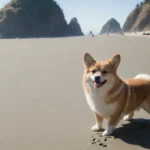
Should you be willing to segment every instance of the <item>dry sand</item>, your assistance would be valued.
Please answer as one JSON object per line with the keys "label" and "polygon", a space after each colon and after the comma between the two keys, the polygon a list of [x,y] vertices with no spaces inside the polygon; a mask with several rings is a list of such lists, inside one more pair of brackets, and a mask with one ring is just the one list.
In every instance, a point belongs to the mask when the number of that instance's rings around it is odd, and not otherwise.
{"label": "dry sand", "polygon": [[[150,127],[149,120],[142,120],[136,118],[141,118],[149,119],[150,116],[143,111],[136,113],[135,119],[132,123],[124,122],[128,124],[123,127],[118,127],[115,133],[115,137],[107,138],[100,137],[100,133],[95,133],[90,131],[91,126],[95,123],[93,115],[86,102],[82,86],[83,64],[83,56],[85,52],[89,52],[99,60],[104,60],[116,53],[120,53],[122,57],[122,61],[118,71],[119,75],[125,78],[130,78],[141,72],[150,74],[150,47],[149,38],[121,36],[95,36],[94,38],[86,36],[88,37],[84,37],[49,39],[28,39],[0,40],[0,149],[3,150],[99,150],[103,149],[120,150],[130,150],[135,149],[137,150],[150,149]],[[96,142],[92,144],[95,137]]]}
{"label": "dry sand", "polygon": [[124,33],[124,35],[129,36],[134,36],[138,37],[138,36],[142,37],[146,37],[150,38],[150,35],[144,35],[143,34],[143,33],[147,34],[148,32],[150,34],[150,31],[145,31],[147,32],[130,32]]}

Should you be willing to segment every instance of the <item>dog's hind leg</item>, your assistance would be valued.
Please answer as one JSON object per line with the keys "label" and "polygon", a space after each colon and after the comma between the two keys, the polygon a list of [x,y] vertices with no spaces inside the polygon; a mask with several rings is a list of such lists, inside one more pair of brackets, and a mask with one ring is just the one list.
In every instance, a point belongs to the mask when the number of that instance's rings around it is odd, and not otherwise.
{"label": "dog's hind leg", "polygon": [[142,107],[146,112],[150,114],[150,100],[145,102],[144,103],[142,106]]}
{"label": "dog's hind leg", "polygon": [[134,114],[134,112],[132,112],[124,116],[123,120],[128,121],[129,121],[133,118]]}

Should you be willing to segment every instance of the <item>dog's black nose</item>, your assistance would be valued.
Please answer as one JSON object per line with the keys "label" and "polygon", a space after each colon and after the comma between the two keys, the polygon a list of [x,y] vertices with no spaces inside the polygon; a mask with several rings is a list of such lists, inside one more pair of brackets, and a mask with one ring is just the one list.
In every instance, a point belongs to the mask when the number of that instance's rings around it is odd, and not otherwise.
{"label": "dog's black nose", "polygon": [[100,76],[96,76],[95,78],[95,82],[99,83],[100,81]]}

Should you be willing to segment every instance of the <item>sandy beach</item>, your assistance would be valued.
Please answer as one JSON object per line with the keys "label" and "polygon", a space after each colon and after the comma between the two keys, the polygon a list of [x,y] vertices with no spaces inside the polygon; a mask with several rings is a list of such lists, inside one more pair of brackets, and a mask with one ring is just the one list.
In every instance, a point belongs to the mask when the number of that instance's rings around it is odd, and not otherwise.
{"label": "sandy beach", "polygon": [[[150,34],[150,31],[146,31],[144,32],[128,32],[124,33],[124,35],[129,36],[143,37],[147,37],[150,38],[150,35],[146,35],[146,34]],[[144,34],[145,34],[145,35],[144,36]]]}
{"label": "sandy beach", "polygon": [[[0,122],[0,149],[3,150],[99,150],[103,149],[120,150],[130,150],[135,149],[137,150],[150,149],[150,139],[149,141],[150,127],[150,115],[142,111],[137,112],[132,122],[122,122],[118,127],[113,137],[107,138],[101,137],[101,133],[95,133],[90,130],[91,126],[95,124],[94,116],[91,111],[86,102],[82,86],[83,64],[83,56],[85,52],[88,52],[94,56],[97,60],[104,60],[109,58],[116,53],[120,53],[122,58],[121,64],[117,73],[123,78],[131,78],[140,73],[150,73],[150,49],[149,38],[124,36],[117,36],[99,36],[91,37],[87,36],[83,37],[49,39],[48,38],[30,39],[14,39],[10,40],[0,39]],[[107,126],[104,122],[104,128]],[[94,138],[96,142],[92,143]]]}

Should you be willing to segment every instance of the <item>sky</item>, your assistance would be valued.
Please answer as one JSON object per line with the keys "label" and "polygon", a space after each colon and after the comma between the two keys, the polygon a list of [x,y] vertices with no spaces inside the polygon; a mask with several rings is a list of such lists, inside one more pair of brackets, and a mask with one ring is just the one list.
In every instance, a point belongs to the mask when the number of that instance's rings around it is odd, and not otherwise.
{"label": "sky", "polygon": [[[75,17],[77,18],[82,30],[85,34],[88,34],[90,30],[91,31],[96,34],[99,33],[102,27],[109,19],[114,18],[119,22],[122,27],[124,23],[126,19],[126,18],[131,11],[135,8],[136,4],[141,2],[143,0],[55,0],[59,5],[62,9],[64,13],[66,21],[69,23],[71,19],[71,18]],[[0,0],[0,7],[2,7],[11,0]]]}

